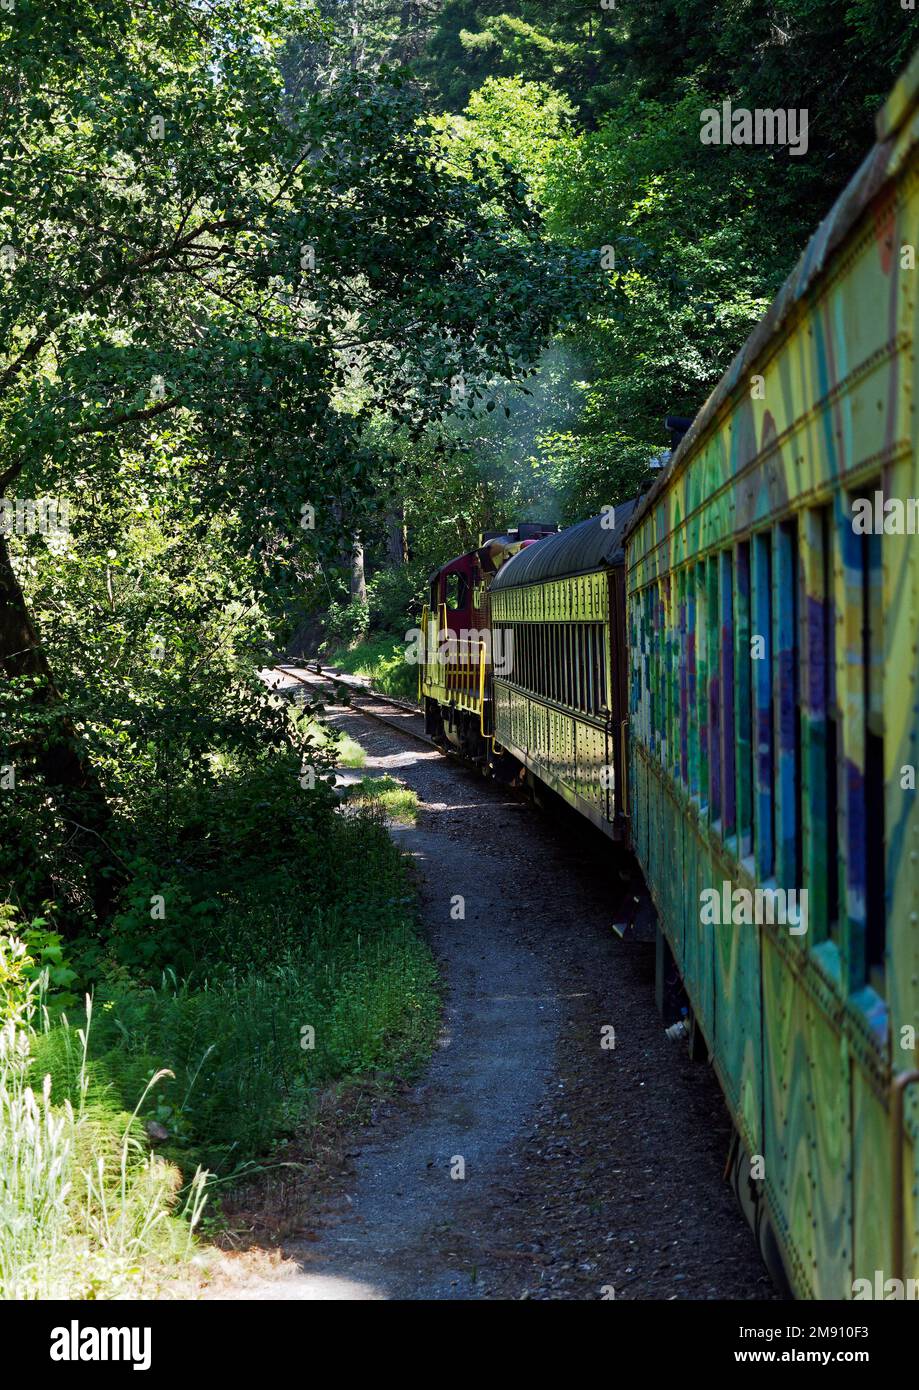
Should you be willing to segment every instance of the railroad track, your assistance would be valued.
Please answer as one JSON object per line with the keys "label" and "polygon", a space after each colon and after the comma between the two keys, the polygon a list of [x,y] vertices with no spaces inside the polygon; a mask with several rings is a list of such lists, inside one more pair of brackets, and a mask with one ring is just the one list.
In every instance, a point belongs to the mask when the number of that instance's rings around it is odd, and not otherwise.
{"label": "railroad track", "polygon": [[[345,687],[352,694],[350,705],[365,716],[408,736],[440,752],[433,740],[418,727],[411,727],[410,719],[420,722],[422,717],[420,711],[406,702],[381,694],[370,689],[360,680],[338,672],[333,668],[323,669],[317,660],[315,671],[303,666],[292,667],[276,665],[267,669],[310,689],[318,690],[327,688],[330,683]],[[367,706],[370,702],[389,706],[400,711],[403,719],[393,719]]]}

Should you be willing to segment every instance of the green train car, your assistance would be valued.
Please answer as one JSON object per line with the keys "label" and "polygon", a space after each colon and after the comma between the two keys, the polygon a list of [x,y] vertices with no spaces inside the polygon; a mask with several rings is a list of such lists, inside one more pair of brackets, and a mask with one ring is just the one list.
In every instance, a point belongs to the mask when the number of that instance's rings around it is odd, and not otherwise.
{"label": "green train car", "polygon": [[[691,1039],[717,1071],[736,1129],[729,1174],[770,1266],[799,1298],[901,1297],[919,1288],[919,460],[917,453],[917,258],[919,243],[919,54],[878,114],[878,141],[815,235],[779,295],[644,496],[558,534],[519,534],[452,562],[433,577],[419,690],[433,736],[488,766],[549,786],[613,839],[629,843],[642,868],[658,912],[658,998],[675,985],[689,1017]],[[447,634],[455,653],[436,645]]]}
{"label": "green train car", "polygon": [[[846,1298],[919,1275],[919,1052],[919,809],[915,792],[919,747],[919,536],[917,530],[917,248],[919,244],[919,54],[878,115],[878,142],[818,230],[774,304],[697,417],[666,470],[629,519],[625,535],[630,697],[631,838],[743,1143],[737,1184],[776,1242],[790,1283],[799,1297]],[[755,889],[781,889],[797,921],[745,923]],[[778,915],[782,894],[761,899]]]}

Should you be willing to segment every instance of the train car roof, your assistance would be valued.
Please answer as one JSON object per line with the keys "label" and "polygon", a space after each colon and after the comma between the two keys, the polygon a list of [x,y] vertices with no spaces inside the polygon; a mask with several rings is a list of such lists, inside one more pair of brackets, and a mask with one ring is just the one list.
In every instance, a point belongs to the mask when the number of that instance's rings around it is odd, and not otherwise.
{"label": "train car roof", "polygon": [[667,487],[714,419],[742,384],[771,340],[779,334],[794,307],[808,292],[827,267],[829,261],[879,191],[898,173],[905,155],[898,138],[919,103],[919,54],[917,50],[876,117],[876,142],[809,241],[766,314],[752,332],[692,422],[662,473],[641,499],[626,529],[625,542]]}
{"label": "train car roof", "polygon": [[631,499],[615,506],[612,527],[609,513],[598,515],[532,544],[519,552],[502,566],[490,586],[491,591],[592,572],[622,563],[624,558],[622,538],[625,527],[638,499]]}

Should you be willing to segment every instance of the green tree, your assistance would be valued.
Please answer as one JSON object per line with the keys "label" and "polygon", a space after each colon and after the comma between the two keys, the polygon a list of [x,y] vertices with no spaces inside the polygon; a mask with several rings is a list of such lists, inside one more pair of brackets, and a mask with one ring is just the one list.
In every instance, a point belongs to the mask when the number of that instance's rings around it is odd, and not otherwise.
{"label": "green tree", "polygon": [[[204,529],[212,516],[231,516],[234,544],[257,565],[260,583],[283,599],[299,553],[341,545],[340,524],[372,484],[360,440],[367,421],[380,414],[417,432],[452,407],[455,378],[467,380],[473,407],[485,379],[529,371],[554,322],[566,316],[589,256],[562,253],[548,241],[517,183],[496,173],[471,180],[453,173],[432,148],[418,92],[395,73],[381,79],[357,72],[296,102],[286,93],[276,55],[291,38],[317,36],[316,13],[291,0],[228,0],[204,18],[193,3],[155,8],[24,2],[0,17],[5,122],[0,137],[0,246],[6,246],[0,307],[0,496],[105,496],[132,482],[124,450],[137,459],[168,446],[184,501]],[[30,768],[55,794],[88,849],[109,840],[105,790],[63,698],[79,673],[62,682],[24,594],[20,547],[0,536],[0,665],[46,714]],[[110,906],[111,862],[96,887],[100,910]],[[300,525],[313,507],[316,531]]]}

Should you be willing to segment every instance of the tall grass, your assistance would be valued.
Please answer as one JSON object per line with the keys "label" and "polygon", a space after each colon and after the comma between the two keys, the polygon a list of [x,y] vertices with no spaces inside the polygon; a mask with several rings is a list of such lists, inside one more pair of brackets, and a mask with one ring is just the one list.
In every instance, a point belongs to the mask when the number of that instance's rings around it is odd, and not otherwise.
{"label": "tall grass", "polygon": [[416,793],[396,779],[387,775],[378,777],[366,777],[345,789],[344,800],[348,807],[366,810],[376,808],[388,822],[402,824],[415,824],[418,814],[418,799]]}
{"label": "tall grass", "polygon": [[51,1075],[46,1073],[38,1090],[31,1085],[34,1010],[7,1020],[0,1029],[0,1299],[110,1298],[142,1295],[153,1290],[177,1260],[189,1254],[204,1203],[205,1174],[199,1170],[189,1186],[181,1215],[185,1220],[176,1219],[181,1176],[175,1167],[145,1150],[136,1131],[139,1108],[162,1074],[154,1074],[131,1115],[89,1099],[88,1045],[91,1004],[87,1000],[87,1027],[75,1032],[65,1020],[53,1027],[76,1060],[77,1099],[53,1103]]}

